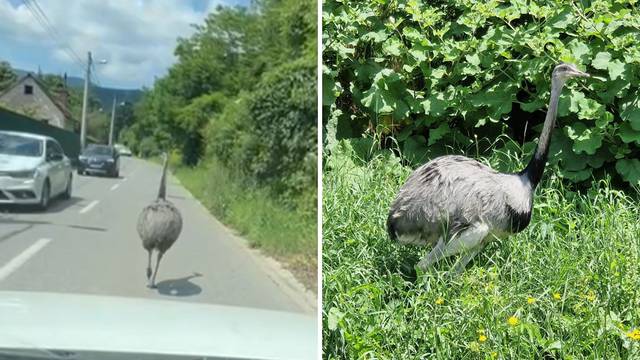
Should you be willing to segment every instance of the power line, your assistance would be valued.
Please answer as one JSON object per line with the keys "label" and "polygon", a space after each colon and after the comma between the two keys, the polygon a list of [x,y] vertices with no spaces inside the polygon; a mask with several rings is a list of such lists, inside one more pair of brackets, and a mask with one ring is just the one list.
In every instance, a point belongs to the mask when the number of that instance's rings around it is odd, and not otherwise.
{"label": "power line", "polygon": [[25,0],[32,5],[36,13],[40,15],[40,17],[44,22],[45,26],[50,30],[57,39],[60,44],[71,57],[72,59],[81,64],[83,64],[81,57],[65,42],[60,34],[57,29],[50,20],[44,11],[40,6],[36,0]]}
{"label": "power line", "polygon": [[97,71],[94,63],[92,63],[91,66],[92,67],[91,76],[93,83],[99,86],[101,86],[101,83],[97,75]]}
{"label": "power line", "polygon": [[46,14],[35,0],[22,0],[23,3],[31,13],[37,21],[55,42],[60,46],[62,51],[66,53],[69,58],[73,61],[84,71],[86,65],[73,49],[65,42],[60,34],[50,21]]}

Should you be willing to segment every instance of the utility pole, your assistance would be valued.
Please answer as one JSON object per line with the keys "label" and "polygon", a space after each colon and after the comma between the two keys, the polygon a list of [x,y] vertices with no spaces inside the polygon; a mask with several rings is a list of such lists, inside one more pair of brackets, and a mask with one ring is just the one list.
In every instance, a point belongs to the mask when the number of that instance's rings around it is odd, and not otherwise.
{"label": "utility pole", "polygon": [[114,95],[113,102],[111,117],[110,129],[109,138],[109,146],[113,146],[114,125],[115,121],[116,101],[117,100],[116,95]]}
{"label": "utility pole", "polygon": [[82,110],[81,127],[81,136],[80,140],[81,144],[81,150],[85,149],[86,141],[86,126],[87,118],[86,120],[88,101],[88,96],[90,76],[91,69],[92,63],[92,59],[91,52],[88,52],[88,56],[86,72],[85,77],[84,87],[83,102]]}

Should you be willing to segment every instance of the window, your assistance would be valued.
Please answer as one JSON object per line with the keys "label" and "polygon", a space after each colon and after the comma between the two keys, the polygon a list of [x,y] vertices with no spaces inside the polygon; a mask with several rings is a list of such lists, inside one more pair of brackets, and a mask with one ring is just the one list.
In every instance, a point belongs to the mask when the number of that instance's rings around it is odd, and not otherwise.
{"label": "window", "polygon": [[63,155],[63,152],[59,145],[55,142],[47,139],[46,144],[46,153],[47,159],[51,159],[49,158],[56,155]]}
{"label": "window", "polygon": [[24,94],[29,95],[33,94],[33,86],[31,85],[25,85],[24,88]]}
{"label": "window", "polygon": [[64,154],[64,152],[60,145],[56,142],[52,142],[52,144],[54,151],[60,154]]}

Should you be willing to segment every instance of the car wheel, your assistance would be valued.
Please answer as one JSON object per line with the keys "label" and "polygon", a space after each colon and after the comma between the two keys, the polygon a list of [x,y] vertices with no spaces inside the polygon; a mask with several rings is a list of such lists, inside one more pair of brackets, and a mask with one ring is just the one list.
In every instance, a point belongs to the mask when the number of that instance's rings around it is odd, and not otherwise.
{"label": "car wheel", "polygon": [[70,173],[68,180],[66,189],[62,196],[63,199],[69,199],[71,198],[72,190],[72,176]]}
{"label": "car wheel", "polygon": [[45,180],[45,182],[42,189],[41,195],[40,202],[38,205],[38,209],[42,211],[46,210],[48,208],[50,199],[50,185],[48,180]]}

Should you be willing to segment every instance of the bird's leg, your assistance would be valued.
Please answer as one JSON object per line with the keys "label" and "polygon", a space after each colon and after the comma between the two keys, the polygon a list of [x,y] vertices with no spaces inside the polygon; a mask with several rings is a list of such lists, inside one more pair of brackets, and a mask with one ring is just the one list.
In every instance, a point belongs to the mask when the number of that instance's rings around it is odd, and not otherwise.
{"label": "bird's leg", "polygon": [[466,266],[484,247],[483,245],[479,245],[474,248],[468,250],[456,263],[453,268],[449,273],[450,275],[457,276],[461,274],[465,270]]}
{"label": "bird's leg", "polygon": [[422,259],[420,261],[417,265],[421,270],[425,271],[434,264],[441,258],[442,251],[445,245],[444,236],[441,236],[437,243],[431,251]]}
{"label": "bird's leg", "polygon": [[148,250],[148,265],[146,271],[147,279],[149,280],[151,276],[152,272],[151,268],[151,264],[152,250]]}
{"label": "bird's leg", "polygon": [[152,288],[156,288],[156,286],[155,281],[159,266],[159,264],[163,255],[163,252],[159,251],[157,257],[155,268],[149,287]]}
{"label": "bird's leg", "polygon": [[473,250],[481,246],[482,240],[489,234],[489,229],[487,225],[479,222],[479,224],[475,224],[464,230],[452,239],[445,245],[441,245],[440,242],[444,242],[444,237],[440,239],[440,240],[434,249],[428,254],[426,258],[421,261],[418,265],[424,270],[441,259],[467,251],[473,252],[462,267],[464,270],[464,267],[480,249],[475,250],[474,254]]}
{"label": "bird's leg", "polygon": [[462,232],[458,236],[448,243],[443,252],[443,256],[446,257],[461,253],[465,253],[463,257],[457,262],[453,272],[456,273],[461,273],[470,260],[483,248],[482,241],[489,233],[489,228],[486,224],[481,223],[473,225]]}

